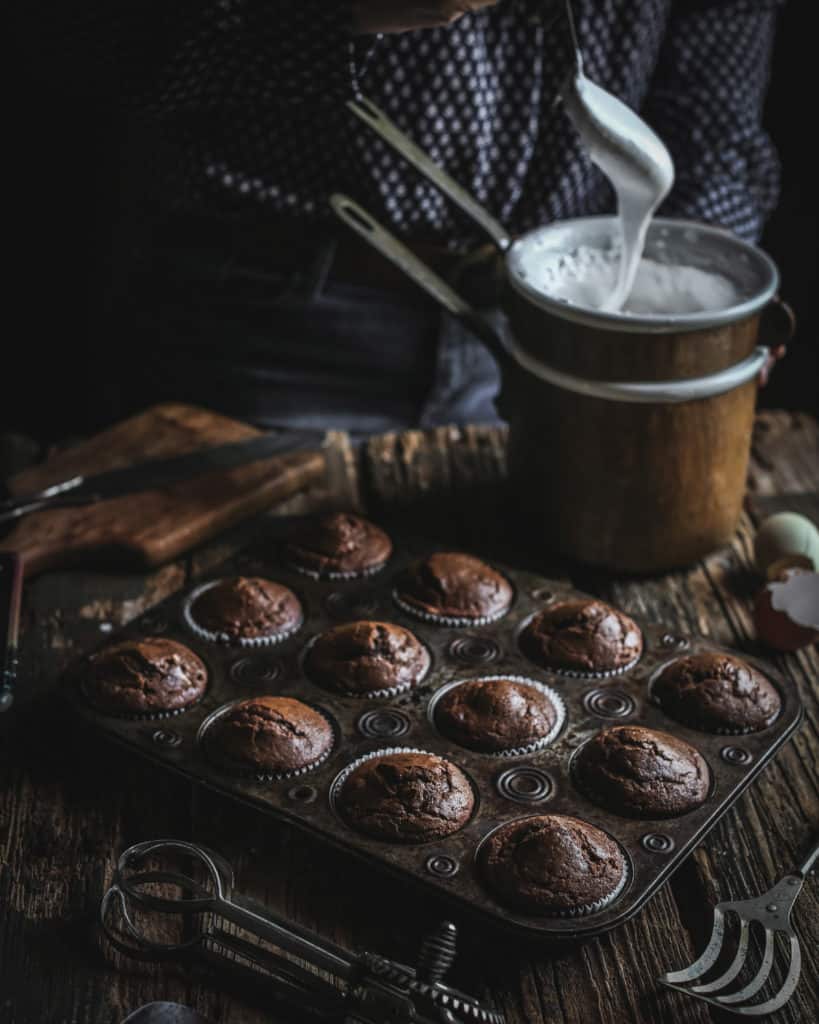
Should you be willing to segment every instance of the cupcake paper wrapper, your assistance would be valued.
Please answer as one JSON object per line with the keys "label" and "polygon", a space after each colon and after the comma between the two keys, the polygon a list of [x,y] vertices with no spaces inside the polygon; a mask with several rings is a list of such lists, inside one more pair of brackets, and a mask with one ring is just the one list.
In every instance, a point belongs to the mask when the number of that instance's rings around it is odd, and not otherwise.
{"label": "cupcake paper wrapper", "polygon": [[[773,725],[776,718],[759,728],[750,727],[736,728],[732,729],[726,728],[721,728],[713,730],[706,730],[700,726],[693,726],[689,724],[690,728],[694,728],[704,732],[710,732],[715,735],[728,736],[734,736],[749,735],[763,731]],[[679,724],[688,724],[681,722]]]}
{"label": "cupcake paper wrapper", "polygon": [[611,893],[594,902],[576,907],[558,911],[551,911],[549,915],[544,915],[562,918],[571,918],[591,915],[600,911],[612,903],[623,891],[630,877],[628,862],[624,860],[624,865],[621,879]]}
{"label": "cupcake paper wrapper", "polygon": [[435,710],[441,697],[461,685],[472,682],[487,682],[498,679],[513,681],[533,687],[548,697],[557,712],[554,725],[546,736],[522,746],[495,751],[482,751],[475,748],[462,747],[476,754],[501,759],[513,758],[533,754],[546,748],[554,741],[561,731],[566,721],[566,709],[563,700],[557,692],[547,685],[529,677],[509,674],[493,674],[495,675],[473,677],[457,680],[442,687],[435,694],[429,705],[428,713],[430,722],[438,733],[453,742],[459,742],[444,734],[435,721]]}
{"label": "cupcake paper wrapper", "polygon": [[577,679],[589,681],[595,681],[620,676],[632,670],[639,662],[642,655],[639,655],[630,662],[623,666],[618,668],[594,672],[584,672],[577,670],[565,669],[548,666],[541,666],[546,670],[554,674],[564,678]]}
{"label": "cupcake paper wrapper", "polygon": [[316,711],[327,721],[333,731],[333,739],[330,747],[315,760],[304,766],[283,772],[276,772],[253,767],[212,750],[209,746],[208,733],[213,725],[232,707],[240,701],[233,701],[214,712],[203,725],[196,740],[211,764],[228,771],[232,774],[259,782],[285,781],[300,777],[316,769],[328,759],[337,747],[337,731],[334,721],[323,709],[311,703],[303,702]]}
{"label": "cupcake paper wrapper", "polygon": [[218,633],[206,630],[196,622],[192,614],[192,607],[197,598],[203,593],[217,584],[220,580],[213,580],[194,589],[186,598],[182,610],[183,618],[187,627],[199,638],[211,643],[249,649],[266,647],[278,644],[292,636],[302,628],[304,621],[302,616],[296,624],[281,631],[257,637],[234,637],[227,633]]}
{"label": "cupcake paper wrapper", "polygon": [[158,721],[178,716],[198,706],[204,699],[207,689],[195,700],[179,708],[167,709],[162,709],[150,712],[129,712],[125,711],[121,712],[100,708],[88,694],[83,681],[79,681],[76,685],[83,701],[97,714],[128,721]]}
{"label": "cupcake paper wrapper", "polygon": [[350,581],[374,576],[383,570],[387,564],[388,558],[376,565],[357,571],[322,571],[309,569],[287,556],[286,551],[282,556],[282,561],[287,567],[306,577],[319,581]]}
{"label": "cupcake paper wrapper", "polygon": [[473,617],[458,617],[438,615],[418,609],[400,597],[398,591],[394,589],[392,595],[395,604],[403,611],[417,619],[438,625],[458,628],[471,626],[475,627],[489,624],[499,620],[507,614],[511,605],[489,616]]}
{"label": "cupcake paper wrapper", "polygon": [[[399,695],[405,693],[413,688],[413,684],[409,683],[399,686],[370,691],[357,692],[338,689],[326,686],[315,680],[315,685],[319,687],[326,692],[330,692],[340,696],[370,700],[371,699],[388,699]],[[312,677],[307,676],[313,681]]]}
{"label": "cupcake paper wrapper", "polygon": [[[409,683],[398,686],[370,691],[358,692],[339,690],[333,691],[340,695],[354,698],[373,699],[388,699],[397,696],[410,690],[413,684]],[[322,687],[324,690],[328,687]],[[315,685],[322,685],[318,683]]]}
{"label": "cupcake paper wrapper", "polygon": [[308,641],[300,655],[300,665],[303,675],[315,685],[324,691],[347,697],[365,699],[388,699],[407,692],[422,682],[429,672],[432,662],[431,657],[427,651],[428,662],[424,671],[414,683],[407,683],[391,687],[368,691],[347,691],[323,684],[310,674],[307,662],[311,650],[321,634],[317,634]]}

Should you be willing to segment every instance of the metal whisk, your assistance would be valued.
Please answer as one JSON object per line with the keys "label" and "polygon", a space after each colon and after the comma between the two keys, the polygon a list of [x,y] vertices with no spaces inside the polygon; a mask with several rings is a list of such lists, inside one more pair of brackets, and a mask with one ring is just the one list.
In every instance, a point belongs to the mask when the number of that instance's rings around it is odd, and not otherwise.
{"label": "metal whisk", "polygon": [[[711,937],[702,955],[687,968],[660,976],[658,980],[669,987],[700,999],[712,1005],[740,1015],[761,1016],[778,1010],[790,999],[798,983],[801,967],[801,953],[798,940],[791,926],[790,914],[808,873],[819,855],[818,840],[799,869],[781,879],[774,887],[755,899],[720,903],[716,906]],[[750,1002],[763,988],[773,969],[776,931],[784,934],[790,941],[790,963],[783,983],[771,997],[762,1002]],[[749,951],[750,925],[755,921],[764,928],[765,940],[762,961],[755,975],[740,990],[720,995],[739,975],[745,965]],[[737,950],[729,966],[720,976],[710,982],[690,985],[714,967],[723,951],[726,934],[726,916],[729,912],[738,916],[740,927]]]}
{"label": "metal whisk", "polygon": [[[343,1022],[347,1024],[464,1024],[503,1024],[503,1015],[442,981],[456,956],[456,925],[444,921],[423,943],[415,968],[371,952],[351,953],[289,921],[274,917],[268,909],[234,893],[232,867],[215,852],[188,842],[161,839],[134,845],[121,854],[112,883],[101,903],[101,923],[110,942],[121,952],[144,961],[196,956],[206,962],[265,982],[269,995],[298,1012],[300,1019]],[[180,942],[160,942],[147,921],[147,914],[181,916],[187,932]],[[204,875],[204,884],[173,867],[146,871],[146,862],[181,856],[194,863]],[[240,937],[234,929],[239,929],[266,945]],[[171,888],[176,896],[161,895]]]}

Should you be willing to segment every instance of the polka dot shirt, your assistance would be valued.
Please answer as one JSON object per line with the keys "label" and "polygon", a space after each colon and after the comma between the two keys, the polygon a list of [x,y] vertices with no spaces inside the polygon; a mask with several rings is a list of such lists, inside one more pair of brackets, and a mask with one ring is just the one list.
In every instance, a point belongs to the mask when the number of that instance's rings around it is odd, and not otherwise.
{"label": "polka dot shirt", "polygon": [[[329,220],[328,194],[346,190],[405,237],[467,244],[477,238],[475,229],[434,188],[347,111],[344,101],[358,94],[371,99],[514,233],[562,218],[614,210],[613,192],[586,155],[557,95],[573,61],[563,0],[503,0],[495,7],[465,16],[451,27],[375,37],[353,37],[346,4],[324,0],[178,0],[151,33],[122,32],[122,71],[135,116],[151,139],[150,166],[140,169],[145,181],[175,207],[194,211],[255,209],[274,218],[292,214],[311,221]],[[676,184],[660,213],[718,223],[755,240],[777,199],[779,171],[775,150],[761,126],[761,109],[767,82],[777,3],[771,0],[573,0],[586,73],[643,115],[669,146],[676,166]],[[145,55],[133,41],[154,49],[150,76],[138,71]]]}

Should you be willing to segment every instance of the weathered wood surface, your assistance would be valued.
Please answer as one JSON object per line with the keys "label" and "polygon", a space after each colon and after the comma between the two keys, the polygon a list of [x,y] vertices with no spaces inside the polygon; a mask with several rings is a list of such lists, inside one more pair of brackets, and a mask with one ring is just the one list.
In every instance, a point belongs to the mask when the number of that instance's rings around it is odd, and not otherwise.
{"label": "weathered wood surface", "polygon": [[[209,842],[235,862],[240,889],[345,946],[368,947],[411,961],[422,933],[440,916],[440,909],[341,854],[113,749],[90,744],[50,709],[49,692],[61,667],[105,632],[132,618],[226,556],[254,532],[252,523],[208,547],[148,575],[49,574],[28,586],[22,678],[31,698],[0,722],[0,1022],[11,1024],[115,1024],[139,1004],[167,998],[195,1006],[216,1024],[262,1024],[270,1013],[214,976],[201,980],[174,968],[136,965],[104,950],[94,927],[95,911],[118,849],[141,839],[165,835]],[[705,842],[635,920],[602,939],[556,953],[465,927],[455,982],[491,1000],[513,1024],[705,1022],[723,1019],[700,1004],[656,986],[657,974],[691,961],[709,932],[713,902],[758,893],[796,863],[819,824],[819,653],[812,649],[774,659],[807,705],[806,723]],[[366,508],[376,518],[564,577],[632,611],[758,654],[749,613],[756,580],[750,566],[754,517],[782,507],[798,507],[819,520],[819,428],[809,417],[769,412],[757,419],[746,516],[731,544],[688,571],[647,579],[620,579],[539,561],[518,544],[503,486],[505,449],[503,432],[487,428],[449,429],[376,438],[356,453],[342,434],[330,438],[327,476],[318,487],[289,501],[280,511],[293,513],[325,505]],[[806,957],[799,991],[777,1021],[804,1024],[815,1020],[818,1004],[819,886],[809,881],[793,915]]]}
{"label": "weathered wood surface", "polygon": [[[293,452],[190,478],[167,486],[111,499],[95,505],[52,509],[20,520],[9,535],[0,540],[0,549],[11,549],[23,558],[28,576],[51,569],[93,565],[108,569],[144,569],[159,566],[298,492],[323,472],[322,456],[316,452]],[[192,405],[172,402],[156,405],[55,456],[16,475],[7,482],[13,496],[36,493],[49,486],[79,476],[125,467],[145,460],[173,457],[205,448],[249,440],[262,432],[244,423]]]}

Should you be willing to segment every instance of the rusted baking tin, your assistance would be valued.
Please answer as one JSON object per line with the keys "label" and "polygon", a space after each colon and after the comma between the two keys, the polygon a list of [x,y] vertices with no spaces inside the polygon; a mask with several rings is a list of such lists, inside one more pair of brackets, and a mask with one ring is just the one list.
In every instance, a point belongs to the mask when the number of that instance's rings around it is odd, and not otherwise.
{"label": "rusted baking tin", "polygon": [[[294,520],[272,520],[270,537],[220,566],[209,578],[240,574],[262,575],[290,586],[304,603],[305,621],[298,633],[273,648],[251,652],[202,642],[185,625],[182,613],[186,590],[167,600],[105,642],[159,633],[189,645],[207,664],[211,679],[205,698],[193,709],[161,722],[129,721],[98,714],[85,703],[76,685],[69,686],[70,699],[85,720],[133,750],[190,778],[282,819],[448,899],[463,913],[479,916],[486,923],[553,940],[578,939],[609,931],[634,915],[703,838],[797,728],[803,712],[795,692],[768,664],[740,655],[763,671],[781,691],[782,711],[774,724],[761,732],[739,736],[721,736],[692,730],[668,718],[650,699],[649,684],[659,667],[681,654],[724,648],[640,620],[646,648],[638,664],[624,675],[594,681],[566,678],[533,665],[518,649],[517,634],[530,615],[549,601],[579,594],[562,583],[497,564],[516,588],[513,606],[503,619],[482,627],[450,628],[421,622],[401,612],[390,596],[395,575],[412,560],[436,549],[436,545],[394,538],[396,550],[385,570],[359,581],[317,581],[286,568],[279,550]],[[474,857],[481,840],[499,824],[527,815],[550,812],[576,815],[607,831],[620,842],[629,860],[630,878],[620,896],[596,914],[566,919],[522,915],[499,905],[481,884]],[[465,828],[447,839],[416,845],[396,845],[366,837],[345,826],[331,806],[332,783],[348,763],[376,749],[402,746],[425,749],[453,760],[471,777],[478,795],[476,812]],[[627,819],[594,805],[572,785],[569,766],[573,752],[598,729],[624,721],[669,731],[693,744],[707,760],[714,780],[711,796],[703,806],[681,817],[652,821]],[[197,738],[204,720],[228,701],[265,694],[281,694],[300,698],[326,711],[338,726],[337,746],[325,763],[296,779],[265,783],[226,774],[207,760]],[[484,755],[461,748],[436,732],[426,712],[431,697],[446,683],[491,674],[514,674],[539,680],[556,690],[566,704],[566,725],[546,750],[511,758]],[[312,638],[337,623],[360,618],[390,620],[413,630],[433,655],[430,673],[416,690],[383,700],[337,696],[310,682],[302,672],[302,652]]]}

